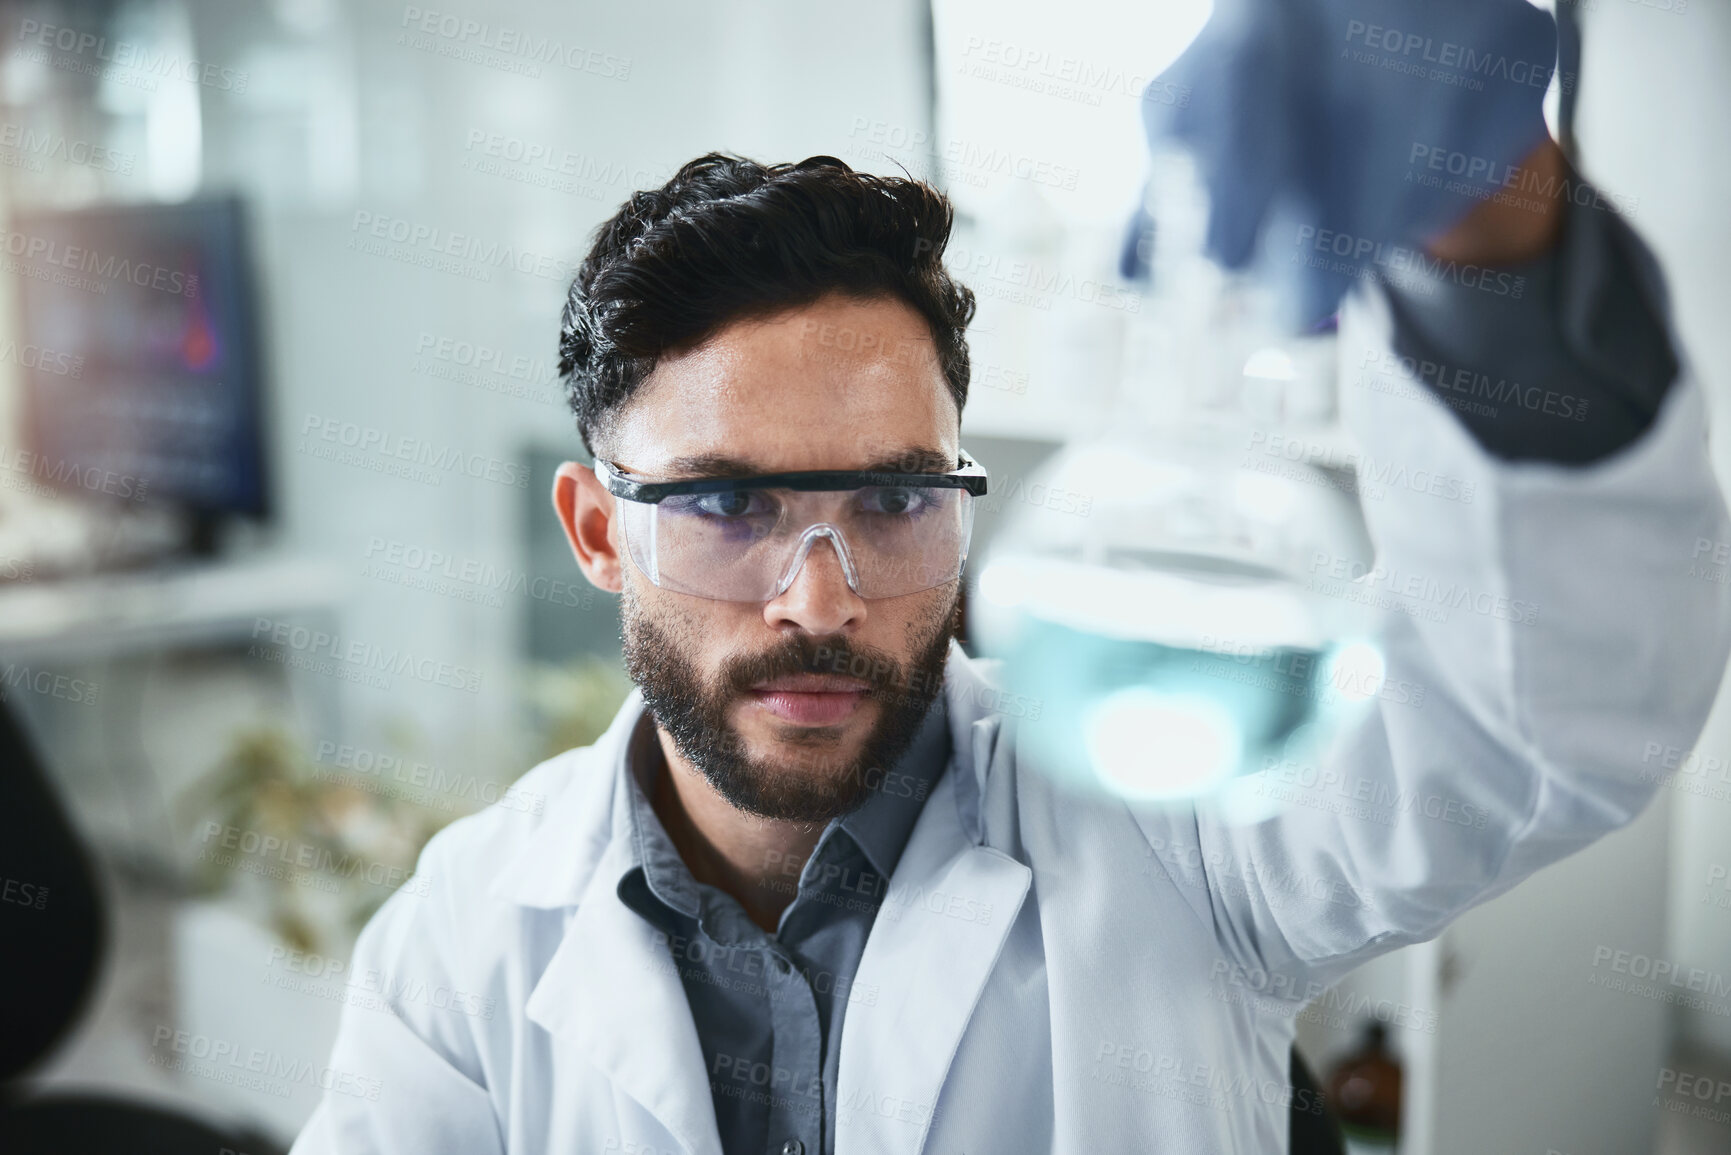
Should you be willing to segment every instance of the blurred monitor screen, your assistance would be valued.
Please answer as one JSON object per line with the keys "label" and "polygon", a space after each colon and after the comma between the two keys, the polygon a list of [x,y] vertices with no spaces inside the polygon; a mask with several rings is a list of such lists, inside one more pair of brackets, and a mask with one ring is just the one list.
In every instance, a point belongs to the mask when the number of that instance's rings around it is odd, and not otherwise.
{"label": "blurred monitor screen", "polygon": [[16,218],[6,248],[19,287],[28,436],[37,478],[68,492],[85,492],[95,498],[158,500],[204,514],[264,514],[267,494],[261,452],[259,357],[241,203],[233,197],[166,205],[111,206],[77,211],[23,214]]}

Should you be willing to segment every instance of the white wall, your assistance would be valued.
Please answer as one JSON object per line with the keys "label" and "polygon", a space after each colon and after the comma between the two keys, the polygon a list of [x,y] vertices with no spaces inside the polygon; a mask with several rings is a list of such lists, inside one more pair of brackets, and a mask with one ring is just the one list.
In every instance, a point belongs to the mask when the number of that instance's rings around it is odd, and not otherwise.
{"label": "white wall", "polygon": [[[1666,268],[1687,356],[1706,388],[1714,411],[1714,458],[1722,483],[1731,481],[1731,325],[1726,324],[1731,268],[1731,226],[1724,195],[1731,182],[1731,78],[1724,67],[1731,49],[1731,5],[1697,0],[1593,0],[1585,14],[1583,81],[1578,126],[1586,172],[1609,191],[1638,200],[1633,219]],[[1674,813],[1669,948],[1676,961],[1731,980],[1731,910],[1703,903],[1711,866],[1731,867],[1731,773],[1681,773],[1668,797]],[[1731,1018],[1686,1009],[1679,1012],[1679,1029],[1684,1036],[1731,1054]],[[1724,690],[1697,749],[1700,756],[1731,760],[1731,711]]]}

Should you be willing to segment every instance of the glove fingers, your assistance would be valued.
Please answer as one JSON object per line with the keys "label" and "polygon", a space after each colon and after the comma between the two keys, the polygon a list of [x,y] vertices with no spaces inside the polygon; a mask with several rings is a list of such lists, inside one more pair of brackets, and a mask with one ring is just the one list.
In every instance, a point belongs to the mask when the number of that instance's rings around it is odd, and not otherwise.
{"label": "glove fingers", "polygon": [[1265,5],[1261,0],[1222,0],[1195,42],[1143,94],[1143,119],[1151,145],[1177,142],[1192,154],[1210,198],[1207,254],[1229,268],[1242,268],[1254,258],[1256,242],[1266,215],[1288,168],[1293,133],[1279,35],[1280,21],[1256,18]]}

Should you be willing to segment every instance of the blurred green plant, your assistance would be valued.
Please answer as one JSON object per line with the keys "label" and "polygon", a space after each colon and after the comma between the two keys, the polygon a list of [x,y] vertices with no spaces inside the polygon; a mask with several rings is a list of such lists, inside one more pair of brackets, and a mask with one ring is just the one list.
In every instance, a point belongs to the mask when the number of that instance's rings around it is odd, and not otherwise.
{"label": "blurred green plant", "polygon": [[539,664],[529,669],[525,694],[536,719],[535,731],[540,737],[539,759],[549,758],[563,751],[592,743],[606,730],[633,686],[618,661],[589,656],[561,664]]}
{"label": "blurred green plant", "polygon": [[189,877],[196,893],[240,897],[262,910],[268,924],[289,948],[323,952],[339,934],[353,933],[410,874],[421,845],[458,814],[436,810],[396,795],[370,791],[353,775],[331,775],[329,767],[315,764],[299,741],[284,728],[266,724],[239,731],[218,764],[190,793],[186,804],[199,835]]}
{"label": "blurred green plant", "polygon": [[[587,656],[561,665],[543,664],[526,669],[521,696],[531,717],[527,739],[489,744],[503,762],[517,763],[506,774],[452,775],[470,787],[446,793],[417,788],[401,776],[343,768],[315,760],[288,727],[271,723],[238,730],[218,763],[180,801],[190,829],[198,831],[186,869],[191,889],[204,896],[237,898],[262,913],[268,926],[293,950],[342,954],[340,939],[351,938],[390,894],[409,879],[422,846],[442,827],[499,796],[533,762],[596,740],[609,724],[632,686],[616,662]],[[386,726],[389,749],[380,753],[412,766],[424,744],[412,724]],[[489,790],[472,788],[484,780]]]}

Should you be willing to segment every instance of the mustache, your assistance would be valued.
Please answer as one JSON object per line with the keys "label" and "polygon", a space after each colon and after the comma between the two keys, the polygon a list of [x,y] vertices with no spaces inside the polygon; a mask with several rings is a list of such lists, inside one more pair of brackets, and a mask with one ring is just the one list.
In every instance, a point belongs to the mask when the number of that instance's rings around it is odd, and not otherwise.
{"label": "mustache", "polygon": [[841,637],[817,638],[796,635],[784,644],[763,653],[739,656],[728,661],[722,671],[722,681],[738,693],[745,693],[756,683],[781,677],[803,674],[826,674],[852,678],[869,684],[868,694],[878,694],[902,681],[902,667],[890,654],[875,647],[857,645]]}

